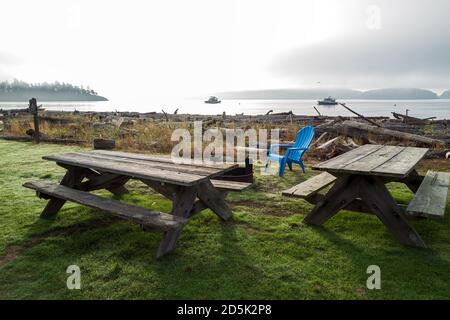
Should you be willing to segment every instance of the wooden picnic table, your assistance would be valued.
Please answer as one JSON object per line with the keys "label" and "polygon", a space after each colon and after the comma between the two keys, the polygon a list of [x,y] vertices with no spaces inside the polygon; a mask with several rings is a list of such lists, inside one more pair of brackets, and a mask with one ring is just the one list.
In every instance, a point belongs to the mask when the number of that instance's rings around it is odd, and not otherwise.
{"label": "wooden picnic table", "polygon": [[[320,226],[342,209],[365,213],[375,214],[386,226],[395,237],[403,244],[419,247],[425,247],[425,243],[407,219],[405,209],[396,203],[385,184],[391,182],[400,182],[406,184],[412,192],[416,193],[424,178],[418,174],[415,168],[418,163],[425,155],[428,149],[424,148],[375,145],[365,145],[344,154],[313,166],[313,169],[320,170],[325,172],[301,184],[283,192],[285,196],[301,197],[314,204],[314,208],[305,218],[306,223]],[[318,193],[322,188],[334,184],[325,195]]]}
{"label": "wooden picnic table", "polygon": [[[176,242],[180,235],[182,228],[193,215],[209,208],[222,219],[226,220],[231,216],[232,212],[225,200],[226,192],[231,191],[239,191],[249,186],[249,183],[215,180],[213,178],[237,167],[237,164],[225,164],[221,163],[213,164],[182,164],[174,163],[169,157],[155,156],[121,152],[96,150],[88,152],[45,156],[42,158],[54,162],[68,170],[59,185],[46,182],[27,182],[23,186],[36,190],[39,196],[49,200],[41,215],[42,219],[55,217],[66,201],[71,201],[108,212],[120,217],[139,223],[145,230],[165,232],[157,256],[159,257],[175,249]],[[172,209],[170,214],[150,211],[144,208],[134,206],[108,198],[100,197],[89,192],[94,190],[105,189],[116,195],[122,195],[128,192],[124,184],[130,179],[136,179],[141,181],[149,187],[172,201]]]}

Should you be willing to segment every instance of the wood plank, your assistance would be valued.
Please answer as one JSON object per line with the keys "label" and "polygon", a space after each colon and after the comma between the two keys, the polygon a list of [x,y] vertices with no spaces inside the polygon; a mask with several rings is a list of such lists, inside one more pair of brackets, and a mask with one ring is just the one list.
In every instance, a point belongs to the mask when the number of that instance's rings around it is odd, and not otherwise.
{"label": "wood plank", "polygon": [[251,186],[252,184],[253,183],[240,182],[232,181],[220,180],[216,180],[212,179],[211,182],[215,188],[224,190],[233,191],[241,191]]}
{"label": "wood plank", "polygon": [[337,170],[346,166],[352,163],[370,155],[371,153],[375,152],[384,146],[379,145],[375,145],[367,144],[346,153],[313,166],[312,168],[318,170],[326,170],[324,171],[333,170]]}
{"label": "wood plank", "polygon": [[423,159],[429,149],[425,148],[407,147],[399,154],[383,164],[377,168],[373,170],[373,173],[380,175],[393,175],[406,177],[415,167],[419,161]]}
{"label": "wood plank", "polygon": [[45,182],[26,182],[23,186],[43,193],[55,198],[73,202],[110,213],[119,217],[141,224],[160,229],[161,231],[177,229],[188,221],[187,219],[163,213],[150,211],[144,208],[138,207],[111,199],[103,198],[99,196],[53,183]]}
{"label": "wood plank", "polygon": [[336,181],[336,177],[327,172],[324,172],[311,178],[289,189],[282,192],[282,196],[303,198],[304,199],[310,197],[331,184]]}
{"label": "wood plank", "polygon": [[77,154],[73,153],[67,153],[67,154],[48,156],[44,156],[43,159],[74,166],[88,168],[101,171],[109,172],[140,179],[148,179],[180,185],[189,186],[195,185],[207,179],[206,177],[198,175],[172,171],[149,167],[142,164],[138,164],[117,162],[113,160],[102,159],[95,159]]}
{"label": "wood plank", "polygon": [[340,172],[358,173],[365,174],[371,174],[373,170],[382,165],[386,162],[390,160],[401,152],[405,149],[405,147],[393,146],[384,146],[376,151],[365,157],[351,163],[340,169]]}
{"label": "wood plank", "polygon": [[[142,154],[134,153],[123,152],[102,150],[93,150],[88,153],[95,154],[100,154],[112,156],[121,158],[125,158],[139,160],[143,160],[155,162],[168,163],[174,163],[170,156],[154,156]],[[194,162],[191,164],[179,164],[184,166],[204,168],[209,168],[221,170],[225,170],[227,171],[238,167],[238,164],[230,164],[219,162],[213,164],[209,163],[203,163],[199,164]]]}
{"label": "wood plank", "polygon": [[215,168],[196,166],[178,164],[171,162],[163,162],[146,160],[136,159],[121,157],[112,156],[107,154],[99,154],[88,152],[90,153],[74,153],[84,157],[89,157],[95,159],[104,159],[122,163],[130,163],[144,165],[148,167],[171,171],[187,173],[210,177],[217,176],[223,174],[224,170]]}
{"label": "wood plank", "polygon": [[412,215],[429,217],[434,218],[443,218],[446,207],[448,195],[448,191],[450,184],[450,173],[428,171],[423,181],[413,199],[408,206],[407,213]]}

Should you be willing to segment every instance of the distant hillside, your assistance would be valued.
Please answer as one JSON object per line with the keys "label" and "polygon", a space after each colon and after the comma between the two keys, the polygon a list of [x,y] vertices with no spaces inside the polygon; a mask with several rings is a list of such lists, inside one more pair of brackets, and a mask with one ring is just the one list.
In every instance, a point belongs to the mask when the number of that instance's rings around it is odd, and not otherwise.
{"label": "distant hillside", "polygon": [[362,99],[374,99],[397,100],[409,100],[422,99],[437,99],[439,98],[437,94],[429,90],[420,89],[414,88],[394,88],[396,89],[390,88],[392,89],[379,89],[367,91],[362,93]]}
{"label": "distant hillside", "polygon": [[75,86],[71,84],[55,82],[56,83],[43,83],[31,84],[21,81],[15,80],[11,82],[6,81],[4,82],[0,82],[0,101],[8,101],[27,102],[30,98],[35,98],[39,101],[107,101],[106,97],[99,96],[93,89]]}
{"label": "distant hillside", "polygon": [[322,99],[326,97],[331,96],[337,99],[373,99],[398,100],[409,99],[413,100],[418,99],[436,99],[440,98],[437,94],[429,90],[410,88],[407,89],[403,88],[393,88],[389,89],[380,89],[365,91],[366,92],[349,89],[274,89],[264,90],[242,91],[216,93],[216,95],[222,99],[262,99],[267,100],[274,99]]}
{"label": "distant hillside", "polygon": [[276,99],[321,99],[329,96],[338,97],[342,99],[357,99],[361,96],[361,92],[355,90],[345,89],[275,89],[271,90],[258,90],[248,91],[228,92],[224,92],[216,94],[218,96],[222,99],[261,99],[265,100]]}
{"label": "distant hillside", "polygon": [[443,92],[440,97],[442,99],[450,99],[450,90],[446,90],[448,91]]}

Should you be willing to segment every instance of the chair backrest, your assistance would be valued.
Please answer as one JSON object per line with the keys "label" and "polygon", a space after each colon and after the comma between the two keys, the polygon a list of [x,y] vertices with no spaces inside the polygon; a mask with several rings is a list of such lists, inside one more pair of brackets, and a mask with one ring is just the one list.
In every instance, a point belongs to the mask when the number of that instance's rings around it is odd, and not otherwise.
{"label": "chair backrest", "polygon": [[[310,145],[314,137],[315,133],[315,129],[311,126],[306,126],[300,130],[297,135],[296,140],[293,147],[296,148],[309,148]],[[297,150],[290,153],[289,158],[295,160],[299,160],[301,156],[305,151],[301,150]]]}

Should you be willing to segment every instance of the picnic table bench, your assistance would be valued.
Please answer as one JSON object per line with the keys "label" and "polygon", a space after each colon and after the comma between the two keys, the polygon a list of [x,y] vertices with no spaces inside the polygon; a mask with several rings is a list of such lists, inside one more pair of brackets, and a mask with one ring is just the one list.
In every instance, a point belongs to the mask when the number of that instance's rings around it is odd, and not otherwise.
{"label": "picnic table bench", "polygon": [[[231,216],[232,212],[224,199],[228,191],[240,191],[250,186],[250,183],[219,180],[212,179],[237,167],[237,164],[194,164],[184,164],[174,163],[170,158],[166,157],[100,150],[81,153],[69,153],[58,155],[44,156],[43,159],[53,161],[67,170],[59,185],[44,181],[25,182],[24,187],[34,189],[39,197],[49,200],[40,217],[48,219],[55,217],[66,201],[70,201],[103,211],[137,223],[145,230],[164,233],[157,254],[158,258],[174,250],[182,229],[193,215],[209,208],[222,219],[226,220]],[[172,201],[172,210],[170,214],[157,212],[93,194],[89,191],[105,189],[116,195],[122,195],[128,192],[125,184],[131,179],[139,180],[152,189]]]}
{"label": "picnic table bench", "polygon": [[[429,171],[425,177],[419,175],[415,169],[420,160],[424,157],[428,149],[422,148],[374,145],[365,145],[344,154],[313,166],[313,169],[320,170],[324,172],[300,184],[282,192],[284,196],[301,198],[315,205],[313,209],[305,218],[306,224],[321,225],[342,209],[364,213],[375,214],[387,227],[390,231],[402,244],[419,247],[426,247],[425,243],[407,219],[413,217],[428,217],[439,218],[444,216],[450,182],[450,173]],[[406,184],[415,195],[408,207],[397,204],[389,192],[385,184],[391,182],[398,182]],[[331,185],[333,185],[325,195],[318,192]]]}

